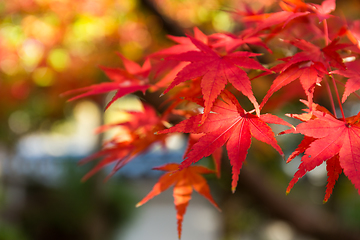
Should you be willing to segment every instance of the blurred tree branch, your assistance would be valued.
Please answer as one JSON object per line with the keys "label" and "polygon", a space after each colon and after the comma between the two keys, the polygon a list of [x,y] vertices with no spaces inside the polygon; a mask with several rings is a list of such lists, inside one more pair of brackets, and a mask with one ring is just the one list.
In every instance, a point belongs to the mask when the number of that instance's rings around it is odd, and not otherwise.
{"label": "blurred tree branch", "polygon": [[184,30],[177,22],[169,18],[162,13],[161,12],[158,8],[155,3],[155,1],[149,0],[140,0],[140,6],[147,10],[156,16],[157,16],[161,23],[164,29],[168,34],[176,36],[184,36],[185,31]]}
{"label": "blurred tree branch", "polygon": [[[249,200],[261,211],[269,214],[275,218],[281,219],[287,222],[297,230],[302,233],[320,240],[337,240],[341,239],[354,240],[360,240],[360,231],[357,229],[348,229],[341,223],[335,214],[320,207],[307,203],[299,202],[289,196],[285,196],[285,189],[279,189],[272,183],[272,179],[266,172],[259,168],[249,164],[247,164],[241,171],[239,179],[237,191],[233,195],[228,191],[224,195],[224,203],[219,206],[225,206],[222,214],[233,214],[233,210],[227,205],[232,202],[238,203],[240,198],[244,198],[244,195],[249,196]],[[230,177],[225,181],[229,187],[231,181]],[[228,163],[225,170],[226,172],[231,171]]]}

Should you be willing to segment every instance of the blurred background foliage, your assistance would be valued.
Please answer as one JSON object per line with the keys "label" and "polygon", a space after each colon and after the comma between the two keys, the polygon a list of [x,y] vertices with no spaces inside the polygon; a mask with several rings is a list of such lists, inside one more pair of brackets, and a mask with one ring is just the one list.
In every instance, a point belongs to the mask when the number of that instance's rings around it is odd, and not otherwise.
{"label": "blurred background foliage", "polygon": [[[0,1],[0,123],[0,240],[61,239],[112,239],[115,229],[130,218],[133,207],[138,199],[134,201],[132,190],[128,188],[125,180],[100,185],[103,176],[99,175],[84,183],[78,182],[89,168],[76,166],[76,161],[99,148],[100,140],[96,137],[88,149],[78,154],[76,159],[69,159],[69,151],[62,145],[69,139],[63,136],[93,135],[93,129],[102,122],[104,95],[92,96],[89,102],[66,103],[66,98],[61,96],[62,92],[107,80],[98,66],[118,67],[122,65],[115,52],[120,52],[129,59],[142,63],[145,56],[172,44],[165,35],[182,35],[196,26],[206,33],[231,31],[241,28],[233,22],[234,12],[243,10],[244,3],[250,3],[256,10],[264,6],[269,9],[275,1],[250,0],[246,1],[218,0],[34,0]],[[216,187],[224,206],[223,221],[223,239],[235,239],[239,236],[250,237],[245,239],[274,239],[260,233],[258,225],[262,224],[264,231],[273,231],[268,219],[280,217],[262,208],[240,188],[237,195],[224,195],[229,183]],[[58,142],[49,150],[64,174],[56,181],[49,183],[46,179],[20,173],[20,168],[29,168],[17,159],[30,154],[34,147],[28,144],[34,134],[56,134]],[[323,207],[333,213],[346,227],[353,228],[360,226],[360,205],[359,196],[347,179],[341,177],[329,202]],[[296,165],[285,166],[262,144],[254,143],[250,158],[271,177],[273,183],[284,193],[288,181],[296,169]],[[289,198],[320,206],[326,183],[326,173],[320,169],[318,174],[310,174],[297,184]],[[349,18],[359,18],[359,1],[348,1],[337,1],[339,10]],[[280,145],[292,150],[297,146],[298,142],[285,139]],[[78,122],[85,118],[85,122],[92,118],[93,123],[80,131]],[[275,222],[275,228],[285,232],[290,225],[284,226]],[[45,148],[49,138],[44,137],[37,148]],[[90,109],[93,115],[81,115]],[[87,141],[76,137],[71,141]],[[316,239],[316,238],[292,238],[287,239]]]}
{"label": "blurred background foliage", "polygon": [[[174,24],[173,29],[176,33],[176,26],[189,31],[194,26],[199,26],[204,32],[225,31],[232,31],[233,25],[230,14],[218,9],[235,9],[234,1],[215,0],[205,1],[198,0],[194,1],[166,1],[162,0],[152,1],[128,0],[83,0],[79,1],[61,0],[17,0],[13,1],[1,1],[0,6],[0,76],[1,80],[0,95],[0,119],[3,123],[0,128],[0,138],[4,143],[13,144],[19,136],[28,132],[40,129],[49,129],[54,120],[63,118],[66,98],[59,98],[60,94],[68,90],[86,86],[104,80],[104,76],[98,66],[119,66],[120,62],[114,52],[120,52],[131,60],[141,61],[144,56],[170,44],[164,35],[169,34],[163,26],[164,20],[154,13],[152,5],[169,21]],[[101,98],[94,97],[98,102]]]}

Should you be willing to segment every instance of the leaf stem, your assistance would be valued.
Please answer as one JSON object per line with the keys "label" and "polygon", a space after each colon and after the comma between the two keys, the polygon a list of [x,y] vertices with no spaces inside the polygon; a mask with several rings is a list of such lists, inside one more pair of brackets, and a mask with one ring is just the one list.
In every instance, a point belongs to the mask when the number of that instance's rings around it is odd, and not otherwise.
{"label": "leaf stem", "polygon": [[334,77],[331,74],[330,77],[334,86],[335,91],[337,99],[341,112],[343,120],[345,121],[345,117],[341,101],[340,100],[339,94],[338,91]]}
{"label": "leaf stem", "polygon": [[333,100],[331,89],[328,82],[327,81],[323,81],[325,82],[328,93],[330,100],[331,105],[333,113],[334,113],[335,118],[337,117],[336,115],[336,111],[334,103],[334,98]]}
{"label": "leaf stem", "polygon": [[[343,85],[341,86],[345,87],[345,84],[342,82],[336,79],[335,78],[335,82],[338,84]],[[360,100],[360,95],[355,92],[351,93]]]}
{"label": "leaf stem", "polygon": [[325,42],[326,46],[329,44],[329,40],[328,27],[327,21],[325,18],[324,22],[323,26],[324,26]]}

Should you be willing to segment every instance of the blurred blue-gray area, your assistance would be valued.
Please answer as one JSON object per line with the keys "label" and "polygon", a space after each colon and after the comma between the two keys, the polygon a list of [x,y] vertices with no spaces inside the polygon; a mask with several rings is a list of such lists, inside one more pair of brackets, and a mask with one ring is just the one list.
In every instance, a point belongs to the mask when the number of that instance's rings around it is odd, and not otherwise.
{"label": "blurred blue-gray area", "polygon": [[[61,144],[56,142],[50,143],[51,140],[40,136],[34,135],[29,138],[24,139],[19,142],[16,153],[11,160],[4,161],[3,166],[4,175],[12,174],[15,170],[17,174],[36,179],[46,179],[48,183],[54,183],[66,177],[67,172],[64,168],[63,159],[70,159],[75,166],[82,159],[90,155],[93,151],[87,146],[82,146],[78,143],[71,143]],[[183,160],[183,156],[185,149],[185,142],[181,138],[177,149],[168,149],[160,147],[155,147],[144,153],[138,155],[116,173],[114,177],[137,178],[143,177],[150,178],[160,176],[163,172],[152,170],[152,168],[168,163],[179,163]],[[46,145],[57,145],[61,149],[61,155],[55,156],[47,151]],[[107,165],[104,169],[105,174],[109,174],[116,163]],[[94,166],[94,163],[101,161],[100,157],[87,164]],[[77,166],[82,169],[85,166]]]}

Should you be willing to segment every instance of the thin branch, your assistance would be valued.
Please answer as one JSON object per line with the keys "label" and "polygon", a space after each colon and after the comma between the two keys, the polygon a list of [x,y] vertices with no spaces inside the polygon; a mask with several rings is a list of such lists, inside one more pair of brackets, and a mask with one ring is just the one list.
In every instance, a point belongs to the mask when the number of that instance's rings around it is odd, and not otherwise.
{"label": "thin branch", "polygon": [[335,118],[336,116],[336,111],[334,103],[334,98],[333,100],[331,89],[328,82],[326,81],[324,81],[326,86],[327,91],[330,99],[331,107],[332,105],[332,110],[334,114]]}
{"label": "thin branch", "polygon": [[161,23],[164,29],[168,34],[176,36],[184,36],[185,34],[184,30],[178,23],[164,15],[158,8],[153,0],[140,0],[140,6],[144,8],[153,14],[157,16]]}
{"label": "thin branch", "polygon": [[329,43],[329,39],[328,26],[326,18],[323,22],[324,22],[323,24],[324,28],[325,38],[325,43],[327,47]]}
{"label": "thin branch", "polygon": [[[343,85],[341,86],[345,87],[345,84],[342,82],[334,78],[335,82],[338,84]],[[360,101],[360,95],[355,92],[351,93],[356,96],[354,97],[357,97]]]}

